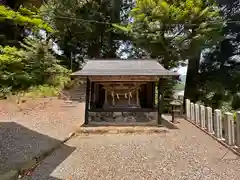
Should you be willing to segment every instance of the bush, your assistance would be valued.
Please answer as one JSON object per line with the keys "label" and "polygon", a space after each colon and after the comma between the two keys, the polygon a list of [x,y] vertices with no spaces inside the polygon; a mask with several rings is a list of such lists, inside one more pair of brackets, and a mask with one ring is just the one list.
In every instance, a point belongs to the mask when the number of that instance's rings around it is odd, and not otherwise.
{"label": "bush", "polygon": [[69,84],[71,80],[70,78],[71,77],[66,75],[64,76],[60,75],[56,75],[51,77],[50,77],[47,82],[47,84],[51,85],[55,87],[58,87],[62,89]]}
{"label": "bush", "polygon": [[48,97],[57,96],[61,90],[59,87],[56,87],[45,84],[46,85],[42,85],[31,87],[27,93],[24,95],[27,97]]}
{"label": "bush", "polygon": [[233,113],[234,117],[234,121],[236,121],[236,117],[237,113],[235,112]]}
{"label": "bush", "polygon": [[224,118],[224,114],[228,112],[233,112],[232,105],[231,107],[231,102],[223,102],[220,109],[222,113],[222,118]]}

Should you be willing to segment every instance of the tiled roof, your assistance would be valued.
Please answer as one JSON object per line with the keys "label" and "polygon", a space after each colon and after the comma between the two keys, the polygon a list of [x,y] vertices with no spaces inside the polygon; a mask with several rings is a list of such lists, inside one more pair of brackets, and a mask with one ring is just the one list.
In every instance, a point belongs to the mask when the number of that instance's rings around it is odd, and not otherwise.
{"label": "tiled roof", "polygon": [[175,76],[180,75],[175,72],[167,70],[155,60],[88,60],[82,70],[74,72],[72,75],[81,76],[86,76],[103,75],[101,76],[110,75],[138,75],[159,76]]}

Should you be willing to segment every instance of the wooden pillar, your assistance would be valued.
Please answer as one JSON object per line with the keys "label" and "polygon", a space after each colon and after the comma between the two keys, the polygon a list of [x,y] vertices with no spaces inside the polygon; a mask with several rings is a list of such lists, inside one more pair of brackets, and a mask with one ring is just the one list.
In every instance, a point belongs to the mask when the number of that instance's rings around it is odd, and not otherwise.
{"label": "wooden pillar", "polygon": [[95,102],[95,98],[94,100],[95,96],[94,98],[95,94],[95,90],[94,86],[95,88],[95,84],[96,83],[92,82],[90,84],[90,93],[91,91],[90,96],[90,109],[94,108]]}
{"label": "wooden pillar", "polygon": [[105,88],[105,98],[104,105],[107,105],[108,103],[107,99],[108,93],[107,95],[107,90]]}
{"label": "wooden pillar", "polygon": [[129,91],[128,89],[129,93],[128,94],[128,106],[130,106],[131,102],[130,97],[131,99],[130,94],[130,86],[128,87]]}
{"label": "wooden pillar", "polygon": [[136,92],[136,102],[137,106],[141,105],[139,103],[139,89],[137,89]]}
{"label": "wooden pillar", "polygon": [[113,88],[112,97],[112,106],[115,106],[115,93],[114,95],[115,91],[115,85],[113,84],[112,90]]}
{"label": "wooden pillar", "polygon": [[94,89],[93,94],[93,100],[94,106],[96,104],[97,100],[96,96],[97,94],[97,88],[96,83],[93,83],[93,91]]}
{"label": "wooden pillar", "polygon": [[85,105],[85,119],[84,124],[87,125],[88,124],[89,112],[89,102],[90,88],[90,82],[88,78],[87,77],[86,91],[86,98],[85,102],[86,100]]}
{"label": "wooden pillar", "polygon": [[163,89],[162,84],[163,86],[162,81],[162,79],[159,78],[158,85],[158,102],[157,111],[158,113],[157,118],[158,116],[157,121],[158,124],[162,124],[162,119],[161,114],[162,116],[163,101]]}

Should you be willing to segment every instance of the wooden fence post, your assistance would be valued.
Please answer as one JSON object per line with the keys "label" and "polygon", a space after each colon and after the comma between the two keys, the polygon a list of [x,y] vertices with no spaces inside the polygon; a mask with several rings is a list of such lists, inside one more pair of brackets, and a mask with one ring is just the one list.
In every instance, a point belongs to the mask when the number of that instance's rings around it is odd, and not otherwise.
{"label": "wooden fence post", "polygon": [[190,110],[191,112],[190,105],[190,101],[191,100],[187,99],[186,98],[185,103],[186,116],[186,120],[190,120],[191,116],[190,118]]}
{"label": "wooden fence post", "polygon": [[222,126],[222,124],[221,111],[217,109],[215,110],[214,111],[214,129],[215,135],[218,139],[222,139],[222,129],[223,131]]}
{"label": "wooden fence post", "polygon": [[228,112],[226,113],[225,114],[224,123],[225,139],[226,143],[231,146],[234,145],[235,140],[234,139],[234,127],[233,114]]}
{"label": "wooden fence post", "polygon": [[239,111],[237,112],[236,113],[236,144],[238,147],[239,149],[240,147],[240,111]]}
{"label": "wooden fence post", "polygon": [[206,117],[205,112],[205,106],[201,105],[200,106],[200,126],[203,130],[204,129],[206,128],[205,121],[205,115]]}

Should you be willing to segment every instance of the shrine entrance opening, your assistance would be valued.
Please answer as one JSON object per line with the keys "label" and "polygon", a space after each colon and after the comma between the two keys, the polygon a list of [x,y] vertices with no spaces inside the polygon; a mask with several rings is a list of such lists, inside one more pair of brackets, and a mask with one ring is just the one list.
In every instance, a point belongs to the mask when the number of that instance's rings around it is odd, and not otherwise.
{"label": "shrine entrance opening", "polygon": [[137,107],[141,107],[139,99],[140,99],[139,95],[139,91],[141,91],[141,85],[145,84],[146,83],[129,82],[131,83],[117,82],[109,82],[111,83],[105,82],[106,83],[102,82],[104,83],[100,83],[101,87],[105,92],[105,95],[103,107],[108,108],[118,108]]}

